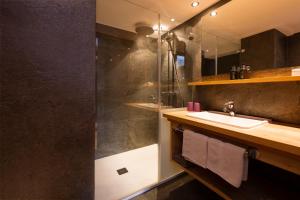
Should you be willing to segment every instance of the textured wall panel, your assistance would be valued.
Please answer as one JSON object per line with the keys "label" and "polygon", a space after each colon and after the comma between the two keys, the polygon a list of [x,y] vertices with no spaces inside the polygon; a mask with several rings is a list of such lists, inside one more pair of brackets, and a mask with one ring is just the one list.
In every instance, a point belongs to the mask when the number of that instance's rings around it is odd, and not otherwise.
{"label": "textured wall panel", "polygon": [[92,199],[94,188],[94,141],[95,91],[95,0],[52,0],[46,1],[26,0],[2,0],[1,13],[2,31],[1,40],[1,86],[0,129],[1,135],[0,176],[0,199],[10,200],[21,199],[41,199],[45,200],[64,199]]}

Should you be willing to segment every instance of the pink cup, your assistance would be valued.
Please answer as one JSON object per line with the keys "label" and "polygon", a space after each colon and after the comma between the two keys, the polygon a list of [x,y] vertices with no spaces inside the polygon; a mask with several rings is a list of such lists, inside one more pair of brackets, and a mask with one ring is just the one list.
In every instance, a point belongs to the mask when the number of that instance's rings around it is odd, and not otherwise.
{"label": "pink cup", "polygon": [[188,102],[187,107],[187,111],[191,112],[194,111],[194,103],[192,102]]}
{"label": "pink cup", "polygon": [[194,105],[194,111],[197,112],[201,112],[201,106],[199,102],[195,102]]}

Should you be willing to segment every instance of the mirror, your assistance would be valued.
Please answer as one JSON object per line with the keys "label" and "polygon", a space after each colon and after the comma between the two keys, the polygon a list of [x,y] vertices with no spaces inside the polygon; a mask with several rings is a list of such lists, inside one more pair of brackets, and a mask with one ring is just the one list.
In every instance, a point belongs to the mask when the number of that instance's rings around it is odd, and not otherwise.
{"label": "mirror", "polygon": [[233,69],[250,66],[252,71],[296,66],[300,66],[300,21],[297,15],[300,10],[299,0],[281,0],[269,1],[253,0],[249,1],[241,0],[233,0],[214,11],[215,13],[210,12],[201,18],[202,41],[201,39],[202,59],[201,68],[202,76],[214,75],[228,73]]}

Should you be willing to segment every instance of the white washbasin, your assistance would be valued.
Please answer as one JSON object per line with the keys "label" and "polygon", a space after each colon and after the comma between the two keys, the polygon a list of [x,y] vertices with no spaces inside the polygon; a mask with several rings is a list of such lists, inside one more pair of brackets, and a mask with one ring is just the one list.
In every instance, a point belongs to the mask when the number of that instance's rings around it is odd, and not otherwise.
{"label": "white washbasin", "polygon": [[205,112],[189,112],[187,115],[187,116],[204,120],[218,123],[228,125],[235,127],[247,129],[253,128],[264,124],[268,123],[268,120],[266,119],[254,119],[242,117],[225,115],[223,114],[219,114],[211,112],[203,111]]}

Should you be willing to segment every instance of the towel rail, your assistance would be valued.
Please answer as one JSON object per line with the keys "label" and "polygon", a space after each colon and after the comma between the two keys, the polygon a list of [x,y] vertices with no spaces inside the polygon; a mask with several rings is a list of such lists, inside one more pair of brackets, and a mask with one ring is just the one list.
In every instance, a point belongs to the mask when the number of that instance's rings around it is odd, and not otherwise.
{"label": "towel rail", "polygon": [[[258,154],[258,150],[250,147],[248,147],[245,153],[245,157],[250,157],[248,158],[256,159]],[[185,130],[180,127],[179,127],[172,130],[183,133],[184,131]]]}

